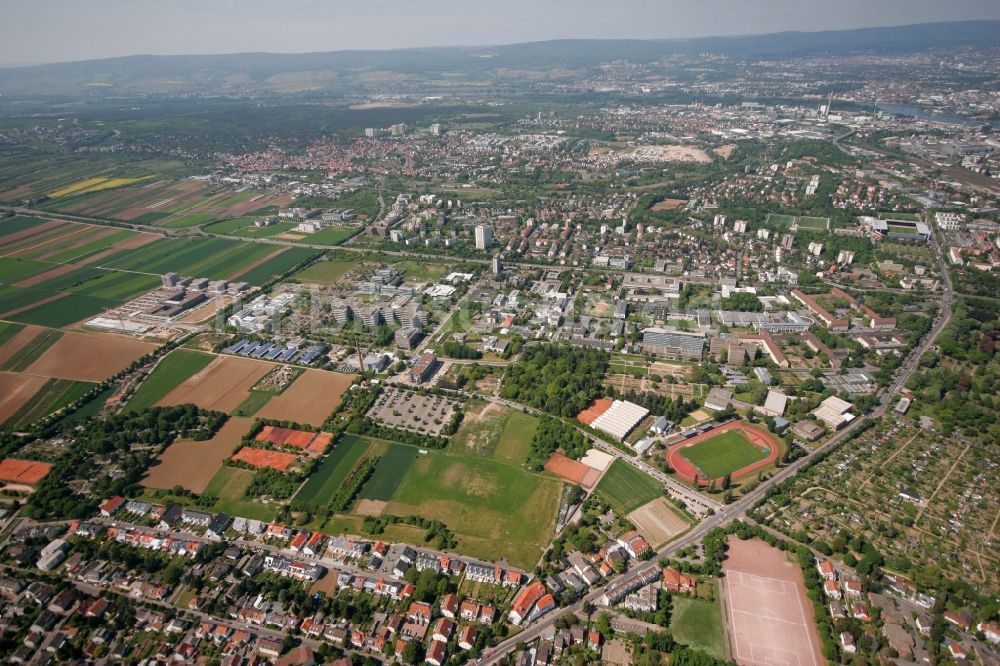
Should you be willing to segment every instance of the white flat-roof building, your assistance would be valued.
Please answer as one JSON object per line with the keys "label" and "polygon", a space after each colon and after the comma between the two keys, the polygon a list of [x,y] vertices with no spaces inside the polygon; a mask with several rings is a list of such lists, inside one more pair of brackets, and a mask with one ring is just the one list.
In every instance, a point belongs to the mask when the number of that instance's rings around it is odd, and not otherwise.
{"label": "white flat-roof building", "polygon": [[852,404],[836,396],[831,396],[827,398],[812,412],[813,416],[826,425],[829,429],[838,430],[856,417],[848,411],[854,406]]}
{"label": "white flat-roof building", "polygon": [[621,442],[649,413],[648,409],[627,401],[614,400],[611,407],[591,423],[593,427],[607,433]]}
{"label": "white flat-roof building", "polygon": [[783,392],[771,389],[768,393],[761,411],[765,414],[775,417],[779,416],[783,416],[787,405],[788,398]]}

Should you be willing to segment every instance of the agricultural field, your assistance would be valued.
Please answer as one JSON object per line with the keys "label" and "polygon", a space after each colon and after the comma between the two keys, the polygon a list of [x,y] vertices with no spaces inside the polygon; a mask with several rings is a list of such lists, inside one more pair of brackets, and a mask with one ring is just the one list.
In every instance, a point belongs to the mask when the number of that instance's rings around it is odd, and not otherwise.
{"label": "agricultural field", "polygon": [[39,392],[48,380],[43,377],[33,376],[4,372],[0,372],[0,423],[4,423],[13,416]]}
{"label": "agricultural field", "polygon": [[260,245],[240,241],[208,238],[171,238],[160,240],[137,250],[119,253],[109,258],[103,265],[108,268],[129,271],[139,271],[154,275],[170,272],[216,280],[246,281],[255,284],[262,284],[278,273],[285,272],[316,252],[300,248],[283,248],[272,245]]}
{"label": "agricultural field", "polygon": [[[22,334],[26,327],[16,323],[0,321],[0,364],[7,360],[10,354],[20,348],[20,343],[15,343],[13,346],[6,343]],[[33,334],[29,330],[23,341],[30,340]],[[9,347],[11,351],[7,351]]]}
{"label": "agricultural field", "polygon": [[165,406],[191,403],[205,409],[231,413],[248,398],[250,389],[274,366],[268,362],[233,356],[217,356],[205,367],[183,381],[156,403]]}
{"label": "agricultural field", "polygon": [[27,427],[38,420],[55,412],[80,398],[96,385],[89,382],[50,378],[42,387],[7,420],[6,424],[16,429]]}
{"label": "agricultural field", "polygon": [[170,489],[180,485],[193,493],[202,494],[222,467],[224,462],[239,444],[243,435],[249,431],[252,424],[251,420],[232,416],[211,439],[203,441],[187,440],[179,440],[171,444],[159,457],[156,463],[150,467],[141,483],[146,488]]}
{"label": "agricultural field", "polygon": [[287,232],[296,226],[296,222],[280,222],[267,226],[259,227],[254,225],[255,217],[240,217],[212,223],[204,227],[205,231],[211,233],[236,236],[243,238],[270,238]]}
{"label": "agricultural field", "polygon": [[49,199],[55,199],[71,195],[80,195],[103,191],[122,187],[146,180],[153,176],[145,176],[136,178],[109,178],[99,177],[86,179],[66,186],[54,191],[48,193]]}
{"label": "agricultural field", "polygon": [[531,570],[554,534],[555,519],[563,483],[550,477],[526,472],[518,466],[474,455],[432,451],[415,461],[385,509],[386,513],[394,515],[415,515],[442,521],[455,533],[458,541],[457,552],[490,560],[507,559],[512,565]]}
{"label": "agricultural field", "polygon": [[703,472],[703,477],[718,479],[766,458],[768,454],[750,442],[744,434],[737,430],[728,430],[694,445],[680,449],[680,455],[692,463]]}
{"label": "agricultural field", "polygon": [[626,516],[634,510],[653,500],[663,496],[663,487],[660,482],[638,470],[624,461],[616,459],[608,469],[594,491],[605,499],[619,515]]}
{"label": "agricultural field", "polygon": [[263,284],[274,277],[286,273],[302,263],[316,256],[318,251],[305,248],[286,248],[270,255],[260,262],[251,266],[231,279],[236,279],[258,285]]}
{"label": "agricultural field", "polygon": [[299,423],[320,427],[339,404],[344,393],[356,379],[353,375],[309,369],[304,372],[288,387],[284,391],[270,399],[257,413],[259,417],[293,421]]}
{"label": "agricultural field", "polygon": [[61,337],[62,332],[31,326],[18,328],[14,335],[4,344],[0,348],[0,370],[6,370],[16,372],[24,371]]}
{"label": "agricultural field", "polygon": [[140,411],[154,404],[160,400],[180,384],[203,369],[214,360],[214,356],[189,350],[179,349],[171,352],[161,359],[150,374],[142,383],[130,400],[127,406],[130,410]]}
{"label": "agricultural field", "polygon": [[351,435],[343,435],[335,444],[332,451],[295,495],[295,499],[309,504],[324,505],[330,500],[363,455],[370,455],[375,441],[367,438]]}
{"label": "agricultural field", "polygon": [[25,371],[31,374],[82,381],[98,382],[103,381],[123,370],[135,361],[156,349],[156,345],[135,340],[131,338],[109,334],[95,334],[72,331],[64,333],[35,360]]}
{"label": "agricultural field", "polygon": [[383,454],[371,477],[362,488],[358,497],[363,500],[387,501],[391,499],[419,453],[416,447],[398,444],[391,444]]}
{"label": "agricultural field", "polygon": [[628,513],[627,517],[654,548],[660,547],[688,529],[691,523],[688,517],[669,500],[662,496]]}
{"label": "agricultural field", "polygon": [[291,195],[265,192],[237,192],[227,187],[212,185],[202,180],[162,178],[153,176],[127,183],[128,188],[109,191],[106,187],[100,190],[98,182],[93,190],[86,187],[67,191],[46,206],[48,210],[176,228],[182,228],[201,225],[214,219],[241,217],[278,206],[286,206],[291,200]]}

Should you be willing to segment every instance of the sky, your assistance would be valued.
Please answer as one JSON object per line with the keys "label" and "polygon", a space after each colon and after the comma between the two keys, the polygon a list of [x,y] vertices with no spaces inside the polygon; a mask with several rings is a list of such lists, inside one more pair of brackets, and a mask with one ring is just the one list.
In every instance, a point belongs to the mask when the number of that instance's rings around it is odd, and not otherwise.
{"label": "sky", "polygon": [[3,0],[0,16],[0,65],[6,66],[80,60],[138,54],[200,54],[256,51],[298,52],[456,45],[489,45],[562,38],[668,38],[767,33],[788,30],[806,31],[906,24],[947,20],[1000,19],[1000,2],[992,0],[700,0]]}

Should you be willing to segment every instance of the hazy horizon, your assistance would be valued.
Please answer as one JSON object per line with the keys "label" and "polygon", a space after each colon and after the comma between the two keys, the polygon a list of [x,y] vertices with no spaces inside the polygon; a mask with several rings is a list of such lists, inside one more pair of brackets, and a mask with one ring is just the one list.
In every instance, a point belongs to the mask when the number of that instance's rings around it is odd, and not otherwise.
{"label": "hazy horizon", "polygon": [[[203,55],[248,52],[299,53],[360,49],[375,50],[445,46],[494,45],[557,39],[664,39],[763,34],[772,32],[837,30],[948,21],[1000,19],[1000,3],[984,0],[959,0],[945,5],[927,0],[844,0],[840,3],[812,6],[793,0],[772,0],[765,4],[736,0],[623,0],[612,7],[597,0],[546,0],[542,6],[523,0],[510,0],[502,4],[475,0],[286,0],[279,5],[262,0],[174,1],[168,4],[142,0],[95,0],[78,13],[79,4],[68,0],[12,0],[4,12],[4,29],[0,31],[0,66],[6,67],[138,55]],[[61,14],[67,21],[54,22]]]}

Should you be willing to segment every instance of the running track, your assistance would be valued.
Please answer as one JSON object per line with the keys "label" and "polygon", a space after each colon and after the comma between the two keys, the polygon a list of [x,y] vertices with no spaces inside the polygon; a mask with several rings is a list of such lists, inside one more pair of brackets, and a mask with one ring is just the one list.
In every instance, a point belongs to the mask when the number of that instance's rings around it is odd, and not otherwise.
{"label": "running track", "polygon": [[768,433],[740,421],[732,421],[690,438],[676,443],[670,447],[665,455],[668,463],[677,475],[689,483],[693,483],[696,474],[699,478],[699,485],[703,482],[709,482],[714,479],[706,479],[698,470],[695,465],[680,454],[680,450],[714,437],[728,430],[740,430],[751,443],[761,448],[768,447],[770,452],[765,459],[752,463],[732,473],[733,478],[743,476],[777,461],[779,454],[779,448],[776,440]]}

